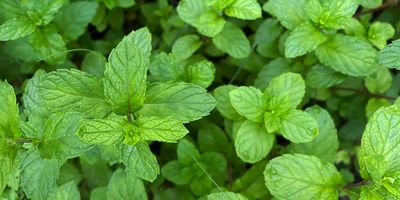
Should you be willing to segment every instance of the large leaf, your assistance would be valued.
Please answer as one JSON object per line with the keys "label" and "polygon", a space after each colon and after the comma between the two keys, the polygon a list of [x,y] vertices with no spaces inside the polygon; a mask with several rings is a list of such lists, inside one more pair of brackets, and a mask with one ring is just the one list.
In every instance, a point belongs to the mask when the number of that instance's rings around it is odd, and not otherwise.
{"label": "large leaf", "polygon": [[308,16],[304,9],[306,0],[269,0],[265,5],[264,3],[263,9],[279,19],[283,26],[284,26],[290,30],[294,29],[297,26],[309,20]]}
{"label": "large leaf", "polygon": [[13,87],[6,82],[1,82],[0,80],[0,140],[4,137],[17,138],[20,136],[19,125],[19,112]]}
{"label": "large leaf", "polygon": [[16,18],[10,19],[0,25],[0,41],[4,41],[13,40],[27,36],[33,33],[34,32],[36,27],[34,23],[29,18],[25,17],[20,17]]}

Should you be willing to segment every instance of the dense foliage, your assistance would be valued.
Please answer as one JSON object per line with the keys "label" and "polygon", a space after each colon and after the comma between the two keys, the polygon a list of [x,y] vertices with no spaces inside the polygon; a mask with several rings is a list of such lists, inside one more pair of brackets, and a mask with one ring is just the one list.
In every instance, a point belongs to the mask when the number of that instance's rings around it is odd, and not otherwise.
{"label": "dense foliage", "polygon": [[400,199],[400,102],[398,98],[400,89],[400,2],[396,0],[152,0],[0,0],[0,199],[65,200],[87,199],[94,200],[168,199],[179,200],[204,199],[212,200],[291,199],[296,200],[319,199],[333,200],[341,199],[384,200]]}

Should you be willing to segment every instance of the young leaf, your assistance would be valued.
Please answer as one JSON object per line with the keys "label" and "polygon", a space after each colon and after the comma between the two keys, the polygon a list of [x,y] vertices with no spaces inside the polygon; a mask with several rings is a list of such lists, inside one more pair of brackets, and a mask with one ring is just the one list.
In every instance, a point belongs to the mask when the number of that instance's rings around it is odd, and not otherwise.
{"label": "young leaf", "polygon": [[298,154],[285,154],[285,155],[272,159],[267,165],[264,173],[266,185],[270,191],[272,195],[280,199],[296,200],[297,199],[338,199],[338,189],[342,180],[342,176],[332,164],[323,162],[315,156],[310,156]]}
{"label": "young leaf", "polygon": [[18,138],[20,136],[19,123],[19,112],[16,99],[16,95],[15,95],[13,87],[6,82],[4,82],[0,81],[0,139],[4,137],[14,138]]}
{"label": "young leaf", "polygon": [[370,27],[368,33],[368,40],[375,46],[379,49],[383,49],[386,45],[387,44],[387,40],[391,39],[395,34],[395,30],[391,24],[390,23],[378,22],[374,22]]}
{"label": "young leaf", "polygon": [[153,116],[154,117],[140,117],[135,121],[135,125],[137,126],[140,133],[145,140],[155,141],[168,142],[175,142],[185,136],[189,132],[181,122],[176,120],[170,119],[161,118]]}
{"label": "young leaf", "polygon": [[309,52],[313,51],[314,50],[321,44],[327,40],[327,37],[311,23],[310,22],[306,22],[296,27],[290,34],[285,43],[285,56],[288,58],[293,58],[304,55]]}
{"label": "young leaf", "polygon": [[213,43],[217,48],[235,58],[245,58],[249,56],[251,52],[250,42],[249,41],[243,31],[236,25],[232,23],[226,23],[222,31],[212,39]]}
{"label": "young leaf", "polygon": [[196,63],[187,67],[186,72],[186,81],[200,86],[204,88],[206,88],[210,86],[214,80],[215,76],[215,68],[213,63],[209,61],[205,60]]}
{"label": "young leaf", "polygon": [[231,91],[229,94],[232,105],[238,113],[246,118],[255,122],[261,122],[263,118],[263,115],[265,111],[265,103],[263,99],[263,95],[261,91],[258,88],[250,87],[243,86]]}
{"label": "young leaf", "polygon": [[367,42],[361,38],[342,35],[337,35],[332,38],[323,44],[318,47],[315,53],[322,64],[326,65],[339,72],[352,76],[365,76],[370,74],[374,72],[378,67],[376,60],[377,53],[375,49]]}
{"label": "young leaf", "polygon": [[51,193],[48,199],[57,200],[80,200],[80,194],[77,187],[75,182],[73,181],[71,181],[67,183],[60,186],[55,190]]}
{"label": "young leaf", "polygon": [[138,178],[136,178],[134,174],[131,171],[127,170],[117,169],[113,174],[108,184],[106,195],[108,200],[115,199],[128,199],[147,200],[147,196],[145,188],[142,181]]}
{"label": "young leaf", "polygon": [[135,45],[126,36],[111,53],[109,57],[109,63],[107,63],[105,72],[104,89],[105,96],[115,112],[121,115],[125,115],[133,113],[140,109],[144,102],[145,98],[147,74],[146,75],[147,68],[143,55],[139,48]]}
{"label": "young leaf", "polygon": [[128,123],[120,117],[115,117],[108,119],[83,119],[80,124],[79,131],[78,129],[77,134],[82,141],[89,144],[100,144],[110,146],[114,145],[118,143],[123,139],[124,133],[124,125]]}
{"label": "young leaf", "polygon": [[265,157],[269,153],[273,146],[276,137],[272,134],[267,132],[263,126],[248,120],[246,120],[241,126],[236,134],[235,139],[235,146],[237,155],[245,162],[254,163],[259,161]]}
{"label": "young leaf", "polygon": [[261,17],[262,13],[261,8],[257,1],[258,0],[234,0],[224,11],[226,15],[237,18],[245,20],[254,20]]}
{"label": "young leaf", "polygon": [[385,67],[390,68],[394,68],[399,69],[400,67],[400,40],[396,40],[387,46],[381,51],[379,53],[378,58],[379,64],[380,64]]}
{"label": "young leaf", "polygon": [[309,142],[319,135],[318,129],[318,124],[316,120],[308,114],[302,111],[296,110],[292,110],[285,114],[280,116],[281,128],[280,132],[284,137],[294,143],[300,143]]}
{"label": "young leaf", "polygon": [[214,193],[207,196],[207,200],[246,200],[248,199],[240,194],[236,194],[231,192],[220,192],[218,193]]}
{"label": "young leaf", "polygon": [[173,46],[172,47],[172,52],[178,59],[183,60],[187,59],[188,58],[194,54],[201,46],[203,42],[200,40],[199,36],[190,34],[192,35],[187,35],[183,36],[176,40]]}
{"label": "young leaf", "polygon": [[175,119],[184,122],[184,123],[200,119],[200,118],[209,114],[214,108],[216,103],[214,98],[208,94],[206,90],[197,85],[180,82],[175,83],[173,82],[166,82],[162,83],[154,83],[148,86],[147,90],[145,103],[139,113],[148,116],[158,116],[158,117]]}
{"label": "young leaf", "polygon": [[309,20],[308,16],[304,9],[306,2],[306,0],[269,0],[265,5],[264,3],[263,9],[269,13],[277,18],[278,18],[282,25],[286,27],[287,29],[292,30],[297,26]]}
{"label": "young leaf", "polygon": [[48,24],[54,19],[55,15],[60,9],[64,4],[66,2],[63,0],[32,0],[30,1],[21,1],[20,4],[23,7],[28,10],[26,11],[28,15],[32,17],[37,25],[39,25],[44,26]]}
{"label": "young leaf", "polygon": [[217,102],[216,107],[216,108],[221,114],[223,116],[228,119],[235,120],[240,120],[242,117],[235,109],[232,105],[230,99],[230,95],[229,97],[230,92],[238,88],[237,86],[229,85],[222,85],[215,89],[213,95]]}
{"label": "young leaf", "polygon": [[10,19],[6,21],[1,25],[0,26],[0,41],[4,41],[13,40],[27,36],[31,34],[35,31],[36,27],[34,23],[29,18],[21,16],[23,17],[21,17]]}

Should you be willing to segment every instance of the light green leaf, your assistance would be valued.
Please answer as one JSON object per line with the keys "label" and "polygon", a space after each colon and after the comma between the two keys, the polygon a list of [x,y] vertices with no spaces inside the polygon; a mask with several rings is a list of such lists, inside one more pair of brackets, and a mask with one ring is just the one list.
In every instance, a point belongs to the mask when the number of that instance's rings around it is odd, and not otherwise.
{"label": "light green leaf", "polygon": [[186,139],[182,139],[179,143],[177,149],[177,154],[179,162],[180,163],[187,166],[192,164],[195,163],[195,159],[199,159],[200,158],[200,154],[196,147],[195,147],[193,143]]}
{"label": "light green leaf", "polygon": [[272,15],[278,18],[278,19],[281,23],[281,24],[290,30],[292,30],[297,26],[309,20],[307,13],[306,13],[304,8],[306,3],[306,0],[269,0],[265,5],[264,3],[263,9]]}
{"label": "light green leaf", "polygon": [[114,173],[109,182],[107,189],[106,195],[109,200],[115,199],[119,199],[123,200],[124,199],[147,200],[147,194],[144,186],[142,180],[139,180],[141,179],[135,177],[135,176],[131,171],[127,170],[117,169]]}
{"label": "light green leaf", "polygon": [[344,81],[347,77],[347,76],[341,73],[337,72],[330,68],[322,65],[320,64],[316,64],[318,65],[313,66],[308,72],[306,76],[306,85],[311,87],[314,88],[328,88],[338,84]]}
{"label": "light green leaf", "polygon": [[5,18],[10,19],[22,16],[24,15],[24,11],[21,7],[18,1],[12,0],[3,0],[1,1],[0,2],[0,12]]}
{"label": "light green leaf", "polygon": [[228,119],[235,120],[239,120],[243,117],[235,110],[231,103],[230,96],[229,97],[230,92],[238,88],[237,86],[231,85],[223,85],[216,88],[213,95],[217,102],[216,107],[216,108],[221,114],[223,116]]}
{"label": "light green leaf", "polygon": [[44,106],[44,101],[41,96],[41,95],[38,91],[38,89],[46,77],[46,72],[43,70],[37,70],[33,77],[28,81],[23,96],[24,109],[24,113],[26,113],[30,122],[38,124],[41,124],[44,118],[48,115],[49,109]]}
{"label": "light green leaf", "polygon": [[298,154],[285,154],[285,155],[272,159],[267,165],[264,173],[266,184],[272,195],[280,199],[294,200],[301,199],[332,199],[330,200],[338,199],[338,190],[342,180],[342,176],[332,164],[323,162],[315,156],[311,156]]}
{"label": "light green leaf", "polygon": [[254,20],[258,18],[262,17],[262,12],[261,7],[258,3],[257,0],[234,0],[224,11],[226,15],[237,18],[245,20]]}
{"label": "light green leaf", "polygon": [[104,3],[108,9],[112,9],[116,7],[128,8],[129,7],[133,6],[135,4],[135,0],[103,0]]}
{"label": "light green leaf", "polygon": [[49,159],[56,158],[60,160],[65,160],[76,157],[80,155],[84,152],[90,149],[90,147],[81,141],[75,134],[79,127],[79,122],[82,116],[80,113],[73,113],[55,113],[49,116],[45,123],[43,128],[43,132],[40,138],[39,151],[42,157]]}
{"label": "light green leaf", "polygon": [[390,69],[385,68],[381,68],[383,69],[380,69],[373,74],[370,75],[365,78],[365,85],[369,92],[377,94],[378,93],[384,94],[387,90],[389,90],[392,84],[392,75],[389,70]]}
{"label": "light green leaf", "polygon": [[14,165],[14,161],[15,153],[10,144],[7,144],[5,140],[4,140],[0,136],[0,146],[1,144],[0,151],[0,193],[3,193],[3,191],[5,187],[8,183],[11,177]]}
{"label": "light green leaf", "polygon": [[92,74],[98,77],[103,77],[107,60],[106,59],[101,53],[95,52],[91,52],[87,54],[86,55],[82,62],[81,66],[81,70],[90,74]]}
{"label": "light green leaf", "polygon": [[395,34],[395,30],[393,26],[389,23],[381,22],[375,22],[369,27],[368,36],[368,40],[375,46],[379,49],[383,49],[386,45],[387,44],[387,40],[392,39]]}
{"label": "light green leaf", "polygon": [[[361,144],[361,161],[365,157],[382,157],[386,164],[386,168],[384,174],[385,176],[389,176],[396,173],[400,170],[400,164],[398,155],[400,152],[400,147],[399,143],[400,139],[400,135],[398,133],[400,130],[400,109],[395,105],[393,106],[381,108],[375,112],[375,114],[370,118],[362,137]],[[365,169],[367,163],[360,162],[361,170]],[[373,177],[375,174],[366,173]]]}
{"label": "light green leaf", "polygon": [[163,83],[154,83],[148,86],[147,90],[145,103],[143,107],[139,112],[140,114],[148,116],[158,116],[158,117],[175,119],[184,122],[184,123],[200,119],[200,118],[209,114],[214,108],[216,103],[214,98],[210,95],[209,95],[205,89],[193,84],[178,82],[177,83],[171,82],[165,82]]}
{"label": "light green leaf", "polygon": [[85,30],[89,23],[95,15],[98,7],[98,3],[93,1],[81,1],[77,2],[73,2],[62,8],[57,14],[54,20],[56,26],[59,31],[67,41],[75,40],[85,32]]}
{"label": "light green leaf", "polygon": [[206,88],[210,86],[214,80],[215,76],[215,68],[213,63],[207,60],[203,60],[187,67],[186,70],[186,76],[185,80],[188,82],[201,86],[201,87]]}
{"label": "light green leaf", "polygon": [[200,40],[199,36],[192,34],[188,35],[186,35],[181,37],[176,40],[172,47],[172,53],[180,60],[184,60],[188,58],[194,54],[201,46],[203,42]]}
{"label": "light green leaf", "polygon": [[213,10],[206,10],[200,17],[197,25],[197,30],[202,34],[208,37],[214,37],[220,33],[223,29],[226,23],[225,22],[224,18],[218,13]]}
{"label": "light green leaf", "polygon": [[240,127],[235,137],[235,146],[236,152],[240,159],[246,162],[253,163],[257,162],[264,158],[268,154],[272,148],[276,137],[272,134],[267,132],[264,127],[260,124],[247,120]]}
{"label": "light green leaf", "polygon": [[16,99],[16,95],[15,95],[13,87],[6,82],[4,82],[0,81],[0,140],[4,137],[14,138],[18,138],[21,134],[19,128],[19,112]]}
{"label": "light green leaf", "polygon": [[305,6],[306,13],[310,17],[312,21],[321,27],[325,28],[329,28],[340,29],[344,27],[350,18],[354,15],[356,11],[359,6],[360,0],[331,0],[327,1],[323,0],[308,0]]}
{"label": "light green leaf", "polygon": [[336,151],[338,150],[339,144],[337,133],[334,122],[328,112],[324,109],[317,106],[313,106],[306,109],[305,112],[312,116],[318,123],[319,129],[319,135],[313,140],[311,142],[298,144],[290,144],[289,148],[289,152],[293,153],[297,153],[317,156],[322,160],[328,162],[333,162],[336,157]]}
{"label": "light green leaf", "polygon": [[178,185],[181,185],[188,184],[191,180],[193,176],[191,166],[184,166],[180,164],[178,160],[173,160],[164,165],[161,170],[161,174],[168,180]]}
{"label": "light green leaf", "polygon": [[43,26],[44,26],[50,23],[54,18],[56,14],[64,4],[67,1],[63,0],[30,0],[28,1],[20,1],[20,5],[27,10],[26,12],[29,16],[29,17],[35,21],[36,25]]}
{"label": "light green leaf", "polygon": [[294,143],[300,143],[309,142],[319,135],[318,127],[319,129],[318,124],[316,120],[309,114],[305,112],[297,110],[292,110],[285,114],[280,117],[281,125],[281,129],[280,131],[283,136],[284,137]]}
{"label": "light green leaf", "polygon": [[104,84],[104,92],[107,99],[116,113],[122,115],[133,113],[140,109],[144,103],[146,90],[147,70],[145,64],[144,57],[140,49],[126,37],[125,37],[111,53],[109,57],[109,62],[106,66]]}
{"label": "light green leaf", "polygon": [[235,1],[233,0],[206,0],[206,5],[215,9],[219,11],[222,11],[227,7]]}
{"label": "light green leaf", "polygon": [[62,62],[66,60],[66,48],[65,43],[61,35],[57,31],[55,27],[49,27],[41,28],[36,29],[35,31],[29,39],[29,42],[37,54],[43,59],[47,62],[51,64],[56,64]]}
{"label": "light green leaf", "polygon": [[381,51],[379,53],[378,58],[379,64],[380,64],[385,67],[390,68],[394,68],[399,69],[400,67],[400,40],[396,40],[387,46]]}
{"label": "light green leaf", "polygon": [[274,110],[278,111],[297,108],[296,107],[300,104],[305,93],[305,83],[303,79],[300,74],[288,72],[281,75],[271,80],[268,86],[265,91],[265,95],[268,99],[269,110]]}
{"label": "light green leaf", "polygon": [[365,37],[366,31],[366,30],[364,26],[360,21],[355,18],[350,18],[346,24],[345,23],[344,31],[346,34],[350,36]]}
{"label": "light green leaf", "polygon": [[145,140],[155,141],[168,142],[175,142],[185,136],[189,132],[181,122],[176,120],[170,119],[161,118],[153,116],[154,117],[140,117],[135,121],[135,125],[137,126],[140,133]]}
{"label": "light green leaf", "polygon": [[226,23],[223,29],[219,34],[212,38],[212,40],[215,46],[222,51],[229,54],[231,56],[238,59],[247,57],[250,55],[251,51],[250,43],[243,31],[236,25],[232,23]]}
{"label": "light green leaf", "polygon": [[207,196],[207,200],[246,200],[248,199],[240,194],[238,194],[230,192],[220,192],[218,193],[214,193]]}
{"label": "light green leaf", "polygon": [[124,134],[124,126],[128,123],[121,117],[115,117],[108,119],[85,119],[81,120],[79,129],[77,132],[77,134],[82,141],[89,144],[100,144],[110,146],[115,145],[120,142],[123,138]]}
{"label": "light green leaf", "polygon": [[80,194],[77,187],[75,182],[73,181],[72,181],[58,187],[58,188],[51,193],[48,199],[49,200],[80,200]]}
{"label": "light green leaf", "polygon": [[261,122],[263,118],[263,115],[266,110],[262,92],[258,89],[254,87],[253,87],[242,86],[238,88],[234,90],[233,90],[229,93],[230,99],[232,105],[238,113],[246,118],[255,122]]}
{"label": "light green leaf", "polygon": [[33,200],[38,200],[47,199],[52,191],[57,188],[57,181],[59,174],[60,165],[59,161],[55,159],[47,160],[42,159],[37,151],[38,150],[30,149],[26,154],[21,164],[20,169],[21,186],[27,197]]}
{"label": "light green leaf", "polygon": [[35,31],[36,27],[34,23],[29,18],[25,17],[19,17],[17,18],[13,18],[6,21],[1,25],[0,26],[0,41],[4,41],[13,40],[27,36],[31,34]]}
{"label": "light green leaf", "polygon": [[369,43],[364,40],[360,38],[342,35],[338,34],[329,40],[325,43],[318,47],[315,53],[322,64],[326,65],[339,72],[352,76],[365,76],[370,74],[374,72],[378,67],[376,60],[377,53],[375,49]]}
{"label": "light green leaf", "polygon": [[151,151],[147,143],[143,142],[140,142],[133,146],[123,145],[121,149],[122,154],[122,160],[126,167],[130,171],[136,176],[142,179],[152,182],[155,180],[160,173],[160,170],[155,155]]}
{"label": "light green leaf", "polygon": [[365,111],[367,118],[370,118],[376,111],[382,107],[386,107],[392,105],[392,104],[389,100],[381,98],[370,98],[367,103],[366,108],[365,106]]}
{"label": "light green leaf", "polygon": [[374,8],[378,7],[382,4],[383,0],[361,0],[361,4],[363,7],[370,8]]}
{"label": "light green leaf", "polygon": [[152,59],[152,61],[150,65],[150,70],[151,78],[161,82],[162,81],[166,81],[171,80],[176,81],[181,80],[184,74],[184,66],[178,62],[177,58],[178,57],[173,54],[168,54],[164,52],[155,55]]}
{"label": "light green leaf", "polygon": [[288,58],[293,58],[304,55],[309,52],[313,51],[321,44],[327,40],[327,37],[311,23],[310,22],[306,22],[296,27],[290,34],[285,43],[285,56]]}
{"label": "light green leaf", "polygon": [[[151,40],[152,40],[152,36],[148,28],[146,27],[142,27],[144,28],[137,29],[136,31],[132,31],[129,35],[125,36],[127,37],[129,41],[133,42],[134,45],[139,48],[139,49],[144,57],[145,61],[145,64],[144,64],[146,67],[147,68],[150,62],[150,59],[152,47]],[[127,0],[123,0],[121,1],[125,1]]]}
{"label": "light green leaf", "polygon": [[290,59],[278,58],[277,58],[268,63],[262,67],[261,71],[258,73],[257,77],[254,82],[254,86],[262,90],[265,90],[272,79],[284,73],[289,71],[292,66],[293,63],[288,60]]}

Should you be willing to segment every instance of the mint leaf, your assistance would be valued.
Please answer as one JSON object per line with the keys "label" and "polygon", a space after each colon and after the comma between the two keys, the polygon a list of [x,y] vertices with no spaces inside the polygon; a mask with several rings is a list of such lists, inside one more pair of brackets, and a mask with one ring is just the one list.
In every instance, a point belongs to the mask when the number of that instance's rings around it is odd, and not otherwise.
{"label": "mint leaf", "polygon": [[102,0],[107,8],[112,9],[113,9],[117,7],[127,8],[132,6],[135,5],[135,0]]}
{"label": "mint leaf", "polygon": [[370,98],[367,103],[367,104],[365,108],[365,115],[369,118],[379,109],[382,107],[386,107],[392,105],[392,104],[389,100],[380,98]]}
{"label": "mint leaf", "polygon": [[[0,151],[0,192],[3,193],[3,191],[10,179],[14,165],[14,161],[15,153],[11,146],[5,142],[4,138],[0,137],[0,146],[1,144]],[[1,132],[0,130],[0,134],[2,134]]]}
{"label": "mint leaf", "polygon": [[22,16],[24,15],[24,12],[22,8],[21,10],[21,6],[18,1],[12,0],[2,0],[4,1],[0,1],[0,13],[6,18],[10,19]]}
{"label": "mint leaf", "polygon": [[370,27],[368,33],[368,40],[375,46],[379,49],[383,49],[386,45],[387,44],[387,40],[391,39],[395,34],[395,30],[391,24],[390,23],[380,22],[374,22]]}
{"label": "mint leaf", "polygon": [[209,61],[205,60],[202,60],[187,67],[186,70],[186,81],[200,86],[204,88],[206,88],[210,86],[214,80],[215,76],[215,68],[213,63]]}
{"label": "mint leaf", "polygon": [[226,9],[225,7],[224,13],[229,16],[245,20],[254,20],[261,17],[262,13],[261,8],[257,1],[258,0],[234,0]]}
{"label": "mint leaf", "polygon": [[110,146],[114,145],[118,143],[123,139],[124,133],[124,125],[128,123],[120,117],[116,117],[108,119],[84,119],[80,122],[80,126],[77,134],[82,141],[89,144],[100,144]]}
{"label": "mint leaf", "polygon": [[35,30],[29,39],[29,42],[37,54],[47,62],[51,64],[56,64],[66,60],[66,48],[65,43],[61,35],[57,32],[56,27],[48,26],[43,28],[39,28]]}
{"label": "mint leaf", "polygon": [[269,0],[265,5],[264,3],[263,9],[272,15],[276,17],[280,21],[283,26],[290,30],[292,30],[297,26],[309,20],[304,8],[306,4],[306,0]]}
{"label": "mint leaf", "polygon": [[319,135],[314,139],[311,142],[298,144],[289,144],[289,151],[292,153],[297,153],[317,156],[322,160],[328,162],[333,162],[336,157],[336,151],[338,150],[339,144],[337,133],[334,122],[328,112],[324,109],[318,106],[311,106],[304,111],[314,118],[318,123],[319,130]]}
{"label": "mint leaf", "polygon": [[31,34],[35,31],[36,27],[34,23],[29,19],[29,18],[21,16],[23,17],[13,18],[6,21],[2,24],[0,26],[0,41],[4,41],[13,40],[27,36]]}
{"label": "mint leaf", "polygon": [[188,58],[194,54],[201,46],[203,42],[200,40],[199,36],[191,34],[190,35],[186,35],[181,37],[176,40],[172,47],[172,52],[178,59],[183,60],[187,59]]}
{"label": "mint leaf", "polygon": [[139,179],[134,176],[134,174],[128,170],[117,169],[113,174],[108,184],[107,191],[106,193],[107,199],[130,199],[147,200],[147,195],[142,180]]}
{"label": "mint leaf", "polygon": [[376,72],[370,75],[365,78],[365,85],[368,90],[370,92],[375,94],[380,93],[382,94],[389,90],[392,84],[393,80],[392,75],[389,70],[390,69],[384,68],[377,70]]}
{"label": "mint leaf", "polygon": [[188,166],[184,166],[180,164],[178,160],[173,160],[164,165],[161,170],[161,174],[167,179],[172,182],[178,185],[181,185],[188,184],[191,180],[193,176],[192,172],[192,168]]}
{"label": "mint leaf", "polygon": [[179,121],[175,120],[156,117],[140,117],[135,121],[135,125],[139,128],[137,129],[145,140],[157,141],[166,142],[175,142],[185,136],[188,132],[184,125]]}
{"label": "mint leaf", "polygon": [[173,54],[168,54],[164,52],[154,55],[152,59],[150,66],[150,73],[152,78],[158,81],[166,81],[170,80],[177,81],[181,80],[184,74],[184,66],[178,62],[177,58],[178,57]]}
{"label": "mint leaf", "polygon": [[55,26],[56,24],[58,31],[62,34],[64,39],[69,40],[75,40],[84,33],[87,26],[92,19],[95,15],[97,10],[98,4],[97,2],[85,1],[81,1],[77,2],[73,2],[69,4],[60,10],[54,20]]}
{"label": "mint leaf", "polygon": [[26,113],[30,122],[40,124],[49,111],[49,109],[44,106],[44,101],[41,96],[41,95],[38,91],[38,89],[43,81],[46,77],[46,72],[42,70],[38,70],[34,75],[27,83],[23,97],[24,108],[24,113]]}
{"label": "mint leaf", "polygon": [[16,96],[13,87],[6,82],[4,82],[0,81],[0,140],[4,137],[14,138],[18,138],[21,134],[19,128],[19,110],[17,105]]}
{"label": "mint leaf", "polygon": [[399,69],[400,67],[400,40],[396,40],[387,46],[381,51],[379,53],[378,58],[379,64],[380,64],[385,67],[390,68],[394,68]]}
{"label": "mint leaf", "polygon": [[197,140],[199,145],[199,148],[201,152],[219,152],[230,158],[232,151],[231,145],[225,132],[218,126],[210,123],[202,127],[199,131],[197,136]]}
{"label": "mint leaf", "polygon": [[58,188],[51,193],[48,199],[57,200],[80,200],[80,194],[77,187],[75,182],[73,181],[72,181],[58,187]]}
{"label": "mint leaf", "polygon": [[211,7],[219,11],[222,11],[223,10],[234,2],[234,0],[206,0],[206,2],[207,6]]}
{"label": "mint leaf", "polygon": [[126,115],[135,112],[141,108],[144,102],[145,98],[147,74],[146,75],[147,68],[143,55],[139,48],[135,45],[126,36],[111,53],[109,57],[109,61],[106,66],[104,84],[104,93],[114,112],[121,115]]}
{"label": "mint leaf", "polygon": [[285,114],[280,117],[281,127],[280,131],[283,136],[284,137],[294,143],[300,143],[309,142],[319,135],[318,127],[319,129],[318,124],[316,120],[308,114],[302,111],[296,110],[292,110]]}
{"label": "mint leaf", "polygon": [[106,59],[103,55],[97,52],[89,52],[85,57],[82,62],[81,70],[90,74],[92,74],[98,77],[102,77],[104,76],[104,72],[107,60]]}
{"label": "mint leaf", "polygon": [[272,195],[281,199],[338,199],[338,189],[342,180],[342,176],[332,164],[323,162],[315,156],[310,156],[298,154],[285,154],[281,156],[273,159],[267,164],[264,173],[266,184]]}
{"label": "mint leaf", "polygon": [[218,193],[214,193],[207,196],[207,200],[246,200],[248,199],[240,194],[236,194],[231,192],[220,192]]}
{"label": "mint leaf", "polygon": [[324,66],[320,64],[316,64],[318,65],[313,66],[308,72],[306,76],[306,85],[311,87],[314,88],[328,88],[338,84],[344,81],[347,77],[347,76],[332,69],[328,67]]}
{"label": "mint leaf", "polygon": [[253,163],[257,162],[264,158],[268,154],[272,148],[276,137],[272,134],[267,132],[263,126],[248,120],[246,120],[240,127],[235,136],[235,146],[236,152],[240,159],[246,162]]}
{"label": "mint leaf", "polygon": [[336,35],[325,43],[318,47],[315,53],[322,64],[326,65],[339,72],[352,76],[364,76],[368,75],[372,73],[376,70],[378,66],[376,60],[377,52],[369,43],[364,40],[360,38],[342,35]]}
{"label": "mint leaf", "polygon": [[215,100],[212,96],[208,94],[206,90],[197,85],[180,82],[175,83],[171,82],[167,82],[163,83],[154,83],[149,85],[147,89],[146,98],[145,103],[139,113],[148,116],[158,116],[158,117],[175,119],[185,123],[191,121],[197,120],[204,116],[208,115],[212,111],[215,106]]}
{"label": "mint leaf", "polygon": [[195,147],[193,143],[186,139],[182,139],[179,143],[177,149],[177,154],[179,162],[180,163],[184,165],[187,165],[195,163],[195,159],[197,159],[197,161],[200,157],[200,154],[196,147]]}
{"label": "mint leaf", "polygon": [[28,10],[27,11],[28,15],[33,19],[37,25],[42,26],[49,24],[54,18],[56,13],[57,13],[64,4],[66,2],[63,0],[33,0],[31,1],[20,1],[20,6]]}
{"label": "mint leaf", "polygon": [[283,27],[279,24],[279,21],[275,19],[269,18],[264,21],[258,28],[255,36],[254,43],[257,44],[257,52],[261,55],[268,58],[275,58],[280,57],[280,55],[277,47],[279,38],[283,31]]}
{"label": "mint leaf", "polygon": [[263,115],[265,111],[265,103],[264,101],[262,92],[258,89],[253,87],[249,87],[243,86],[231,91],[229,94],[232,105],[238,113],[246,118],[255,122],[261,122],[263,118]]}
{"label": "mint leaf", "polygon": [[249,41],[243,31],[236,25],[232,23],[226,23],[222,31],[212,39],[213,43],[217,48],[235,58],[245,58],[249,56],[251,52],[250,42]]}
{"label": "mint leaf", "polygon": [[231,103],[230,96],[229,97],[230,92],[238,88],[237,86],[229,85],[222,85],[224,86],[220,86],[214,90],[214,94],[213,95],[217,102],[216,107],[216,108],[221,114],[223,116],[228,119],[235,120],[239,120],[243,117],[235,110]]}
{"label": "mint leaf", "polygon": [[278,58],[271,61],[267,64],[263,66],[261,70],[258,74],[257,77],[254,82],[254,86],[262,90],[265,90],[272,79],[286,72],[290,71],[290,67],[291,67],[293,63],[288,59],[280,58]]}
{"label": "mint leaf", "polygon": [[321,44],[327,40],[327,37],[311,23],[307,22],[305,23],[300,25],[295,28],[290,34],[285,43],[285,56],[288,58],[293,58],[304,55],[309,52],[313,51],[314,50]]}
{"label": "mint leaf", "polygon": [[361,3],[360,3],[363,7],[370,8],[375,8],[380,6],[381,5],[383,1],[381,0],[361,0]]}
{"label": "mint leaf", "polygon": [[150,62],[150,58],[152,49],[151,39],[152,41],[152,36],[148,28],[147,27],[143,27],[143,28],[138,29],[135,31],[133,31],[125,37],[129,40],[137,47],[138,47],[144,57],[145,61],[145,65],[147,68]]}

